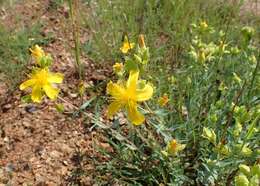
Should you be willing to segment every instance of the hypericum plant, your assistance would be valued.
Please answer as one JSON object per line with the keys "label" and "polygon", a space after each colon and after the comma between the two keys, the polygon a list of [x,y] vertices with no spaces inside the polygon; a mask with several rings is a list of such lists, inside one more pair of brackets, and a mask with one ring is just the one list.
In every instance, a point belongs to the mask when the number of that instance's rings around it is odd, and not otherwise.
{"label": "hypericum plant", "polygon": [[62,83],[63,79],[63,74],[59,73],[54,73],[50,72],[49,68],[53,61],[50,55],[45,53],[42,48],[37,45],[35,45],[33,49],[30,49],[31,53],[31,54],[34,58],[36,63],[32,70],[31,74],[29,75],[29,79],[21,84],[20,87],[21,90],[27,89],[27,88],[31,87],[31,93],[30,97],[33,102],[35,102],[40,103],[45,93],[50,99],[54,100],[58,97],[59,89],[54,86],[54,83]]}
{"label": "hypericum plant", "polygon": [[[258,72],[259,62],[255,55],[260,51],[254,46],[253,37],[244,34],[245,28],[241,33],[241,40],[235,42],[229,39],[224,31],[218,31],[208,25],[206,21],[192,25],[190,49],[185,58],[187,62],[173,69],[167,71],[159,70],[155,72],[150,71],[150,54],[142,35],[138,39],[138,45],[131,47],[129,39],[125,39],[128,43],[124,43],[122,48],[126,48],[123,53],[123,61],[112,66],[118,78],[118,83],[108,83],[107,89],[114,102],[108,108],[108,116],[112,115],[121,108],[125,107],[128,120],[135,125],[119,125],[121,117],[114,117],[112,128],[101,127],[109,131],[108,141],[114,148],[113,153],[101,151],[111,161],[103,163],[95,162],[97,169],[102,174],[96,179],[102,179],[103,174],[109,174],[114,183],[145,185],[157,185],[161,184],[168,185],[228,185],[245,178],[235,177],[238,166],[242,163],[251,165],[256,164],[260,154],[259,149],[259,101],[258,97],[259,91],[259,76]],[[142,88],[148,87],[146,81],[137,81],[137,75],[154,82],[153,90],[144,97],[150,100],[140,105],[140,109],[133,107],[134,118],[129,106],[136,102],[138,86]],[[135,85],[132,91],[127,87]],[[158,100],[152,99],[151,93],[155,99],[158,95]],[[248,34],[255,33],[251,30]],[[129,76],[128,81],[124,80]]]}
{"label": "hypericum plant", "polygon": [[[116,63],[113,67],[114,71],[119,77],[118,83],[109,82],[107,85],[107,93],[112,96],[112,102],[108,108],[108,115],[110,118],[117,112],[122,108],[126,109],[128,118],[133,124],[138,125],[142,124],[145,120],[144,115],[138,111],[138,102],[148,101],[153,95],[153,88],[150,84],[146,84],[144,80],[139,80],[140,66],[145,64],[148,62],[148,48],[146,48],[143,35],[140,35],[139,39],[139,43],[136,54],[133,54],[133,59],[131,56],[127,55],[129,51],[133,49],[135,45],[134,43],[130,43],[127,36],[124,37],[123,45],[120,49],[125,56],[127,64],[125,65],[121,63]],[[125,72],[125,74],[129,72],[129,77],[127,81],[124,80],[123,73]],[[144,64],[143,61],[147,61]],[[123,68],[125,67],[125,70]]]}
{"label": "hypericum plant", "polygon": [[[147,68],[149,65],[150,56],[149,49],[146,45],[144,35],[140,34],[138,38],[138,45],[136,45],[132,42],[130,42],[128,37],[124,38],[123,45],[120,49],[123,55],[123,62],[114,64],[113,69],[118,78],[117,83],[109,82],[107,85],[107,93],[112,97],[112,103],[108,106],[107,113],[110,119],[119,111],[123,109],[126,113],[129,123],[126,127],[128,131],[128,136],[119,132],[124,129],[118,128],[118,132],[112,129],[108,129],[112,134],[112,139],[109,140],[117,152],[117,157],[113,158],[107,165],[111,167],[115,166],[115,170],[112,170],[112,173],[115,178],[121,179],[118,176],[125,173],[120,173],[120,170],[116,171],[118,165],[124,169],[129,169],[128,165],[132,167],[129,173],[133,184],[142,182],[146,185],[173,182],[177,180],[182,184],[184,179],[181,175],[182,170],[178,169],[174,170],[174,166],[179,166],[180,162],[180,154],[184,149],[186,145],[176,137],[162,131],[156,126],[156,122],[161,122],[159,115],[152,110],[145,101],[152,101],[155,87],[143,79],[139,81],[139,76],[147,77]],[[165,107],[169,101],[168,94],[163,94],[156,103],[161,107]],[[102,169],[103,166],[99,164],[96,169]],[[173,175],[172,177],[166,172],[170,170]],[[114,123],[119,122],[115,118]],[[148,165],[150,164],[158,166],[158,167]],[[126,141],[120,144],[121,140]],[[112,155],[106,154],[109,158]],[[124,161],[125,165],[120,164]],[[120,151],[124,151],[125,153],[120,153]],[[147,151],[151,152],[150,156]],[[146,176],[148,180],[144,180]],[[151,172],[148,171],[152,168]]]}

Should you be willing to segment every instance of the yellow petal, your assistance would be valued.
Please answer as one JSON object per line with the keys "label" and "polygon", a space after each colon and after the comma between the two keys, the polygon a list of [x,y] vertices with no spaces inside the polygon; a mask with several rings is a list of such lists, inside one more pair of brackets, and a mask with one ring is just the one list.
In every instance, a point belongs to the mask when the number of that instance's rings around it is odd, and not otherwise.
{"label": "yellow petal", "polygon": [[127,83],[127,92],[129,96],[130,94],[130,97],[135,97],[136,93],[136,89],[139,75],[139,71],[130,71],[130,73]]}
{"label": "yellow petal", "polygon": [[177,142],[178,141],[174,139],[172,140],[168,143],[167,148],[168,153],[172,155],[176,155],[178,152],[183,150],[186,146],[185,144],[181,144]]}
{"label": "yellow petal", "polygon": [[130,43],[130,47],[131,49],[134,48],[135,44],[136,43]]}
{"label": "yellow petal", "polygon": [[31,52],[33,57],[36,57],[34,58],[38,59],[44,56],[45,54],[42,48],[37,45],[35,45],[33,49],[30,49]]}
{"label": "yellow petal", "polygon": [[30,79],[24,82],[19,86],[20,90],[23,90],[29,87],[34,85],[35,84],[35,80],[34,79]]}
{"label": "yellow petal", "polygon": [[147,84],[143,87],[145,88],[139,89],[137,89],[136,94],[136,100],[139,101],[144,101],[148,100],[152,97],[153,93],[153,87],[151,85]]}
{"label": "yellow petal", "polygon": [[115,63],[113,66],[113,71],[116,73],[120,73],[123,69],[123,64],[121,63]]}
{"label": "yellow petal", "polygon": [[107,85],[107,93],[111,95],[113,97],[117,99],[122,99],[126,94],[126,93],[125,89],[121,86],[117,84],[110,81]]}
{"label": "yellow petal", "polygon": [[140,113],[137,109],[137,104],[134,102],[129,102],[126,108],[127,112],[128,118],[134,125],[138,125],[142,124],[145,120],[145,119],[144,115]]}
{"label": "yellow petal", "polygon": [[40,103],[42,98],[42,91],[40,86],[34,86],[32,90],[31,97],[32,101],[35,102]]}
{"label": "yellow petal", "polygon": [[108,110],[107,114],[109,118],[110,118],[123,107],[123,104],[119,101],[114,101],[108,106]]}
{"label": "yellow petal", "polygon": [[49,84],[50,85],[46,84],[48,85],[44,85],[43,88],[43,89],[48,97],[53,100],[54,99],[56,99],[58,95],[59,91],[58,89],[53,87]]}
{"label": "yellow petal", "polygon": [[184,144],[178,144],[177,147],[177,151],[181,151],[185,149],[186,145]]}
{"label": "yellow petal", "polygon": [[48,82],[51,83],[62,83],[63,79],[63,74],[59,73],[49,73],[48,76]]}
{"label": "yellow petal", "polygon": [[129,43],[128,39],[124,41],[123,46],[119,49],[123,52],[122,53],[126,54],[130,48],[131,49],[134,48],[135,44],[133,43]]}
{"label": "yellow petal", "polygon": [[128,52],[129,48],[124,46],[120,48],[121,52],[125,54]]}

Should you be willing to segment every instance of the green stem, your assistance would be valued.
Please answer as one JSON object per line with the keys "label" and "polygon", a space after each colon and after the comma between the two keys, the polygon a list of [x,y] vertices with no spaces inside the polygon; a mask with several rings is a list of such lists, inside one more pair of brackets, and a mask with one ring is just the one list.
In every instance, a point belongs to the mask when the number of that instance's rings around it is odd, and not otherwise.
{"label": "green stem", "polygon": [[68,0],[70,12],[71,21],[72,25],[73,38],[74,42],[74,50],[75,54],[76,66],[75,64],[78,74],[79,78],[81,81],[83,74],[83,70],[82,65],[80,59],[80,49],[79,32],[79,28],[78,15],[79,1],[77,0]]}
{"label": "green stem", "polygon": [[234,101],[234,104],[231,111],[227,113],[227,121],[223,132],[222,135],[222,136],[220,141],[223,145],[225,141],[228,128],[230,125],[232,121],[234,112],[236,107],[239,103],[239,100],[242,95],[242,94],[245,89],[247,83],[245,82],[247,81],[245,81],[242,87],[238,93],[237,94]]}
{"label": "green stem", "polygon": [[259,54],[256,67],[255,67],[252,78],[250,84],[249,90],[248,93],[248,98],[251,94],[252,90],[255,79],[257,74],[260,63],[259,65],[260,61],[260,58],[259,60],[260,56],[260,52]]}

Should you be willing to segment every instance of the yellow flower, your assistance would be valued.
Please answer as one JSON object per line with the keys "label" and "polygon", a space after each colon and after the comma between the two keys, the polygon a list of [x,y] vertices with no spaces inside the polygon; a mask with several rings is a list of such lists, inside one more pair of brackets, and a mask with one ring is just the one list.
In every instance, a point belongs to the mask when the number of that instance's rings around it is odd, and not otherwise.
{"label": "yellow flower", "polygon": [[113,66],[113,71],[116,73],[120,73],[123,69],[123,64],[121,63],[115,63]]}
{"label": "yellow flower", "polygon": [[134,45],[134,43],[130,43],[127,37],[125,37],[123,44],[123,45],[120,49],[122,53],[126,54],[128,51],[129,50],[133,48],[134,48],[135,43]]}
{"label": "yellow flower", "polygon": [[20,85],[20,90],[23,90],[29,87],[33,87],[32,88],[31,98],[33,102],[37,102],[37,103],[41,102],[41,100],[43,96],[44,92],[51,100],[56,99],[59,92],[59,91],[57,88],[53,87],[52,83],[62,83],[63,79],[63,75],[59,73],[52,73],[46,68],[42,69],[38,69],[33,73],[31,75],[30,79],[24,82]]}
{"label": "yellow flower", "polygon": [[31,51],[31,55],[37,60],[37,63],[44,55],[45,57],[45,54],[42,48],[37,45],[35,45],[32,50],[31,47],[29,50]]}
{"label": "yellow flower", "polygon": [[208,28],[208,25],[206,21],[201,21],[200,24],[200,26],[203,30]]}
{"label": "yellow flower", "polygon": [[173,139],[168,143],[167,148],[167,152],[171,155],[176,155],[178,152],[183,150],[186,146],[187,145],[178,143],[176,139]]}
{"label": "yellow flower", "polygon": [[111,117],[117,112],[121,109],[124,108],[126,109],[128,118],[133,124],[138,125],[142,124],[143,123],[145,119],[144,115],[140,113],[137,109],[138,104],[136,103],[138,102],[142,102],[147,100],[151,98],[153,93],[153,88],[149,84],[145,84],[141,87],[143,88],[138,87],[138,83],[139,71],[130,71],[130,74],[128,79],[125,85],[117,83],[109,82],[107,86],[107,93],[111,95],[113,99],[112,103],[108,106],[108,117]]}
{"label": "yellow flower", "polygon": [[229,147],[228,146],[221,143],[219,143],[215,148],[216,152],[217,152],[222,155],[224,156],[228,156],[231,152]]}
{"label": "yellow flower", "polygon": [[169,102],[169,99],[167,94],[164,94],[163,96],[159,98],[158,103],[159,105],[163,107],[164,106]]}

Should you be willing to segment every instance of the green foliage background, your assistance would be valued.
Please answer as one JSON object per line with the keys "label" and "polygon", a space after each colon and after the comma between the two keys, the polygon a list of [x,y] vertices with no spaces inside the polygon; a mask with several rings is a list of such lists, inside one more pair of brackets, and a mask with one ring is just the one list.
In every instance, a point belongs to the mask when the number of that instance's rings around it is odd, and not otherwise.
{"label": "green foliage background", "polygon": [[[119,49],[122,43],[122,37],[127,34],[131,41],[136,42],[139,34],[145,34],[147,44],[150,50],[151,58],[142,77],[153,83],[157,89],[153,101],[149,102],[149,106],[156,114],[147,119],[148,125],[144,125],[137,129],[133,129],[129,126],[118,126],[118,120],[114,121],[115,130],[100,126],[107,130],[107,136],[110,143],[115,149],[113,154],[100,150],[110,161],[103,164],[98,161],[94,162],[101,175],[95,177],[103,184],[150,185],[216,185],[232,184],[240,163],[254,165],[259,155],[259,30],[259,18],[246,15],[242,17],[240,11],[243,1],[230,4],[225,1],[211,1],[196,0],[186,1],[178,0],[162,1],[154,0],[112,1],[98,0],[96,1],[85,1],[86,5],[90,7],[90,11],[85,20],[85,26],[91,29],[93,38],[82,46],[84,50],[94,61],[101,63],[107,61],[115,62],[124,61]],[[164,157],[161,152],[172,137],[187,145],[184,152],[173,158]],[[160,108],[157,103],[157,98],[166,92],[170,97],[168,108]],[[241,30],[245,26],[252,26],[255,30],[254,39],[248,40]],[[201,62],[197,55],[200,50],[212,50],[212,56]],[[198,27],[200,21],[206,21],[214,32],[202,32]],[[207,128],[214,132],[216,143],[214,145],[204,133]],[[103,179],[105,175],[111,175],[110,180]],[[227,45],[221,47],[221,42]],[[125,134],[125,128],[130,132]],[[238,53],[234,52],[238,48]]]}

